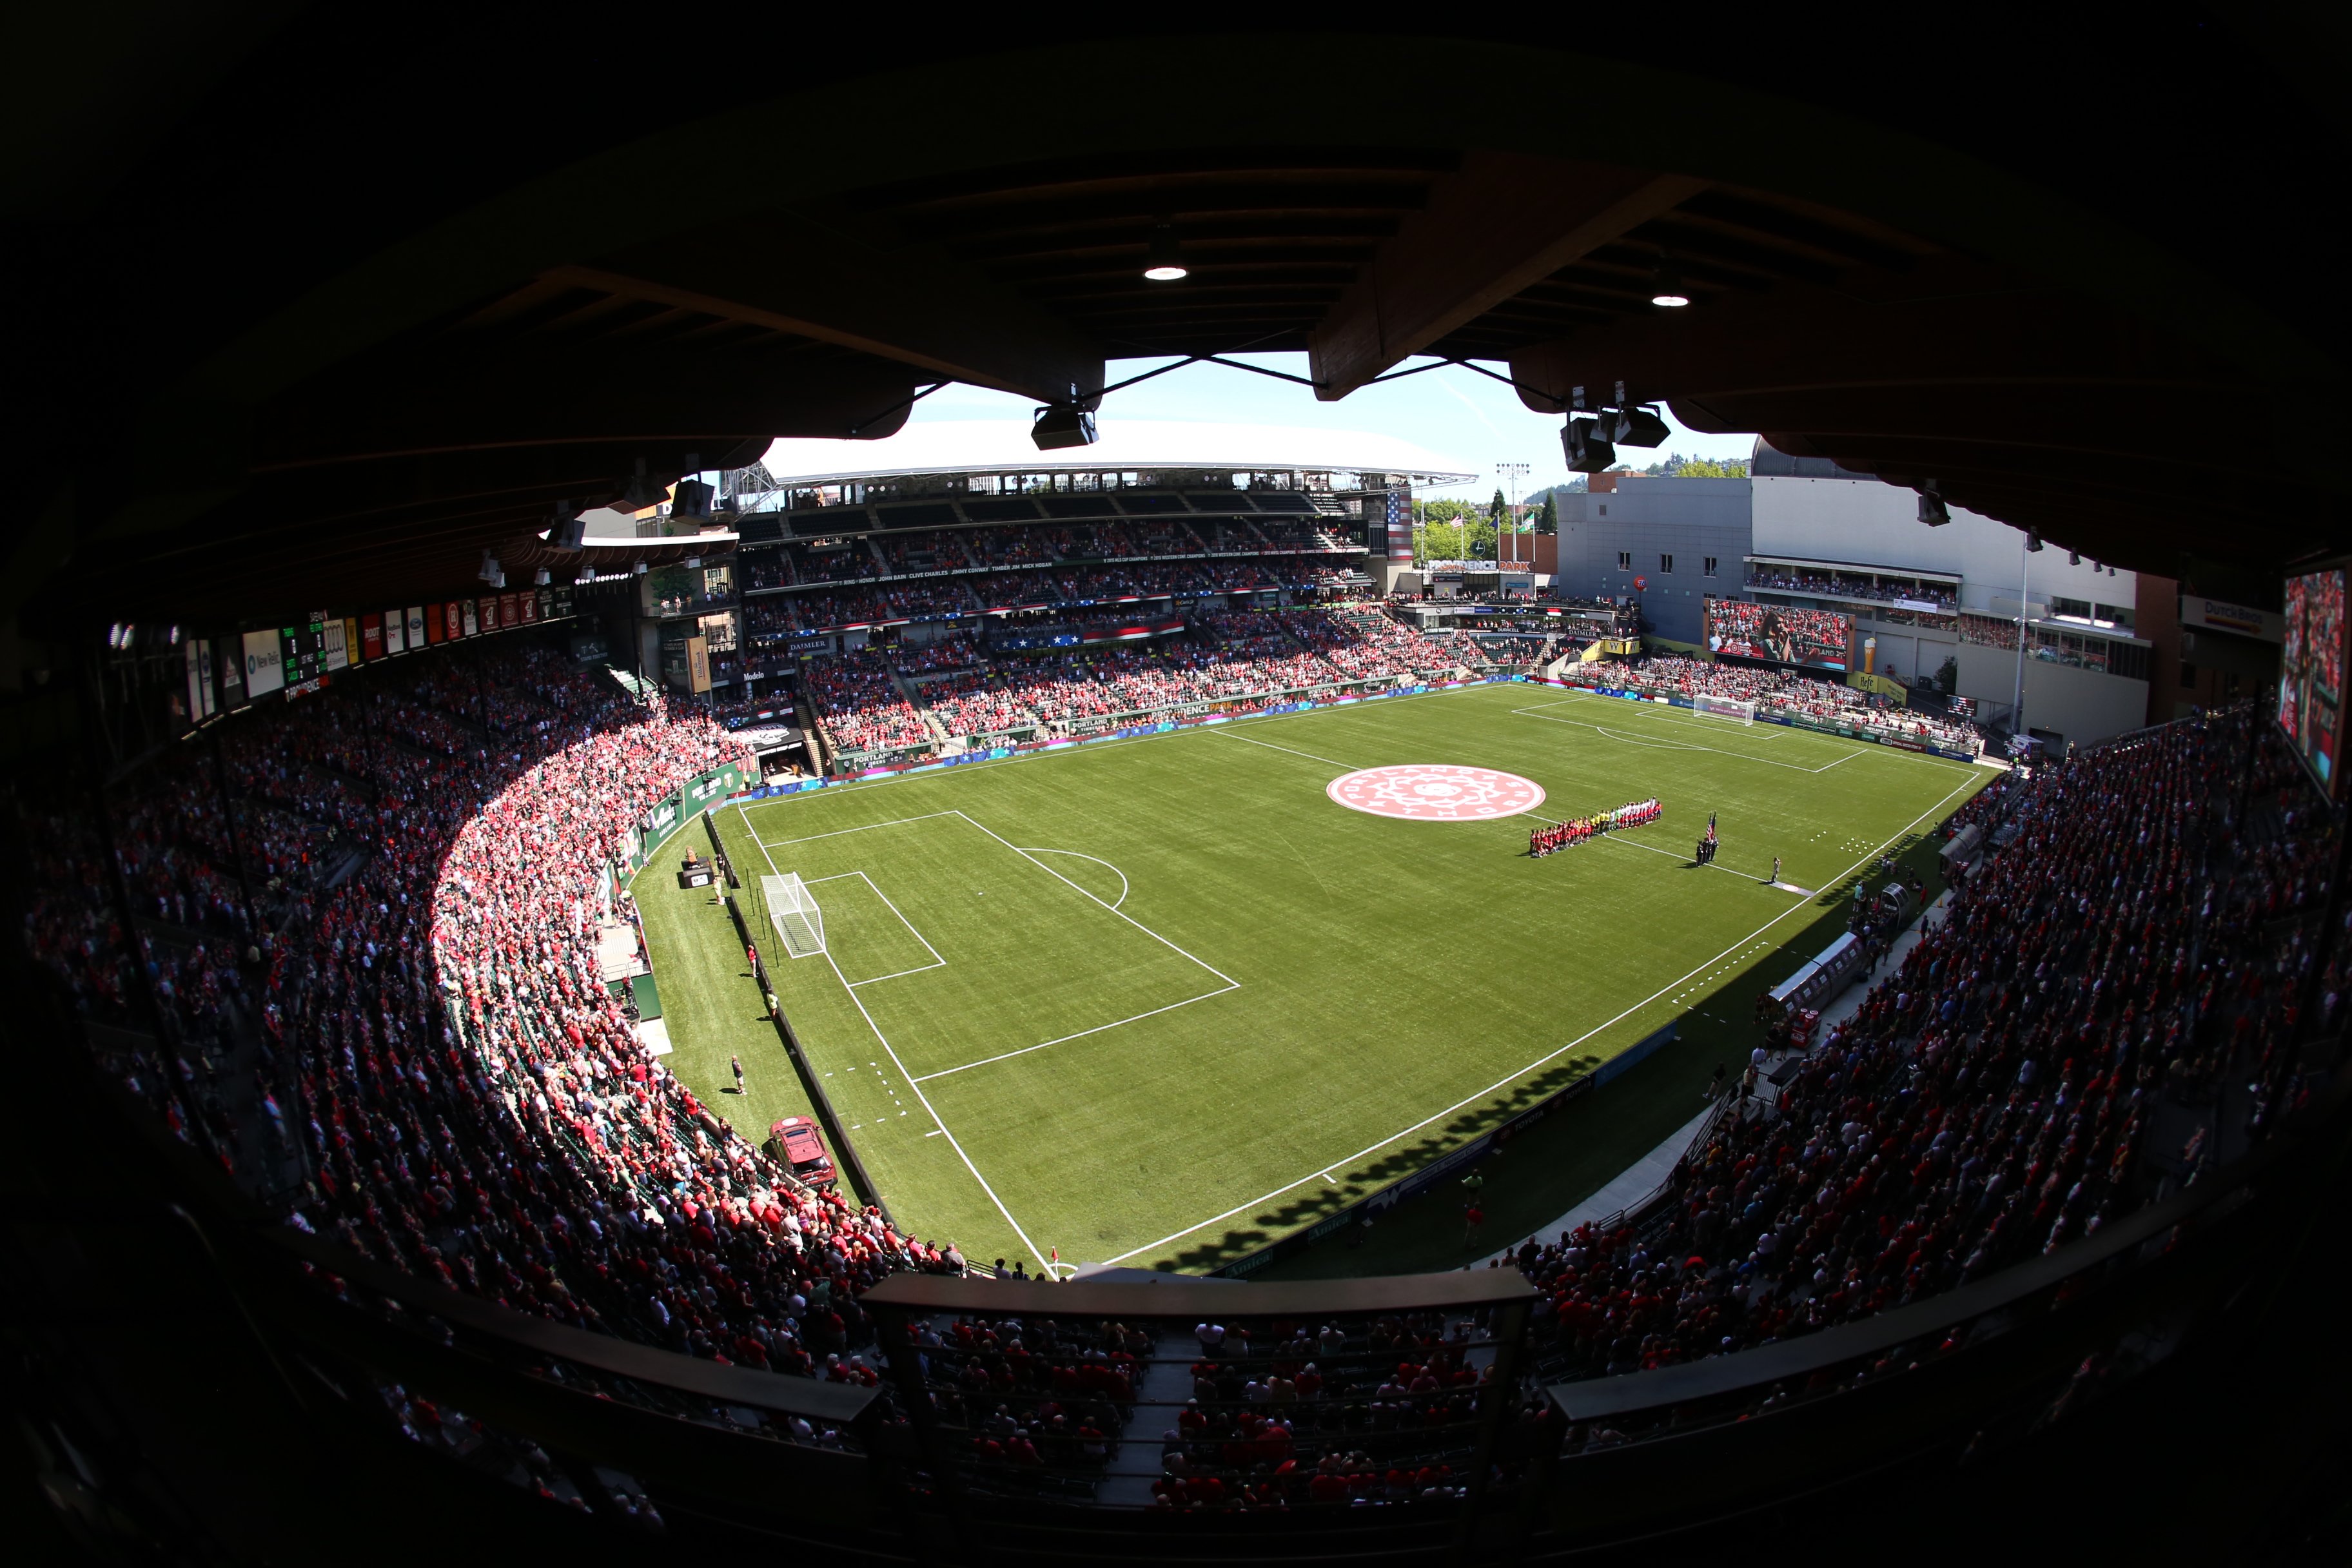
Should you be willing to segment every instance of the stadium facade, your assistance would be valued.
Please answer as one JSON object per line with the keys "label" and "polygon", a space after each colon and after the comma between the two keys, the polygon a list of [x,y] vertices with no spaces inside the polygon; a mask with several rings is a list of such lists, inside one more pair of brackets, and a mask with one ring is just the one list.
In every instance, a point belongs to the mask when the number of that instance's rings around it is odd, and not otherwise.
{"label": "stadium facade", "polygon": [[1555,586],[1569,594],[1637,600],[1653,635],[1697,647],[1709,642],[1709,603],[1727,598],[1851,617],[1853,665],[1906,683],[1932,682],[1942,673],[1987,722],[2004,721],[2019,691],[2018,625],[2021,604],[2031,637],[2021,673],[2027,729],[2048,739],[2091,742],[2262,690],[2274,678],[2281,633],[2276,613],[2197,593],[2176,580],[2098,562],[2061,548],[2030,548],[2026,532],[1955,506],[1944,527],[1920,524],[1912,496],[1820,458],[1793,458],[1759,441],[1746,479],[1600,476],[1591,493],[1561,495]]}

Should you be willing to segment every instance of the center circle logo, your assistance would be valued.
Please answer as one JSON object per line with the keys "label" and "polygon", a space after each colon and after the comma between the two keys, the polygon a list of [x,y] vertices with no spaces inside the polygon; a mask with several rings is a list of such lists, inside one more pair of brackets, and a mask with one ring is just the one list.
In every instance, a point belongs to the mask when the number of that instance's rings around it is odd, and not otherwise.
{"label": "center circle logo", "polygon": [[1426,821],[1477,821],[1507,817],[1532,810],[1542,803],[1546,794],[1539,785],[1521,776],[1486,768],[1439,764],[1408,764],[1362,770],[1341,776],[1326,786],[1328,798],[1347,808],[1372,815]]}

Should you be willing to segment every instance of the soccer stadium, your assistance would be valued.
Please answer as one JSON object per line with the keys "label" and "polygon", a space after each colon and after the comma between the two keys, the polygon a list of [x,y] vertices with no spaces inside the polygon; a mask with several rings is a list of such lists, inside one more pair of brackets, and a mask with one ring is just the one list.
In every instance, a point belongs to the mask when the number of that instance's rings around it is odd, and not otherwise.
{"label": "soccer stadium", "polygon": [[[16,469],[30,482],[7,576],[8,805],[12,1534],[46,1560],[214,1562],[542,1553],[640,1561],[1617,1563],[1906,1542],[2293,1561],[2340,1537],[2342,1182],[2352,1117],[2344,1018],[2349,530],[2321,420],[2343,338],[2282,279],[2325,258],[2294,214],[2344,136],[2302,33],[2156,14],[2135,38],[2051,20],[2032,53],[1785,20],[1738,33],[1740,75],[1545,31],[1165,30],[1024,21],[916,41],[872,18],[671,17],[728,62],[640,93],[650,38],[431,9],[397,18],[226,13],[32,20],[24,58],[89,62],[121,98],[31,88],[15,174]],[[1383,384],[1426,373],[1543,418],[1550,467],[1468,461],[1375,420]],[[2234,249],[2150,215],[2191,150],[2156,100],[2189,80],[2260,214]],[[1277,382],[1299,421],[1128,417],[1176,372]],[[1565,86],[1580,109],[1476,115],[1366,89],[1419,77]],[[1878,91],[1898,73],[1931,99],[2002,90],[2014,114],[1920,118]],[[933,417],[950,387],[1018,400],[1018,419]],[[1649,464],[1680,433],[1746,456]]]}

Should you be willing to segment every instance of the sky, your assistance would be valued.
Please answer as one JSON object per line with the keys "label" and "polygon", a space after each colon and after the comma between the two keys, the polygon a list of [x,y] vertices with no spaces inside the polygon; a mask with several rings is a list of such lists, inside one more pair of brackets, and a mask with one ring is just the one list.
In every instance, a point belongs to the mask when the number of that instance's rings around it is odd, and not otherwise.
{"label": "sky", "polygon": [[[1511,386],[1453,364],[1360,390],[1338,403],[1318,402],[1310,388],[1219,365],[1194,363],[1106,397],[1097,419],[1106,428],[1121,418],[1188,423],[1265,424],[1319,429],[1367,431],[1401,437],[1452,459],[1454,468],[1480,478],[1459,491],[1433,492],[1482,500],[1498,487],[1497,464],[1528,464],[1527,478],[1502,487],[1521,497],[1570,479],[1559,439],[1562,418],[1528,411]],[[1029,399],[959,384],[947,386],[914,405],[909,424],[965,420],[1018,421],[1024,428],[1034,405]],[[1692,457],[1748,458],[1753,436],[1706,436],[1686,431],[1668,415],[1672,437],[1654,453],[1624,448],[1620,459],[1640,468],[1677,451]],[[1232,358],[1302,376],[1308,373],[1305,354],[1242,354]],[[1166,361],[1114,361],[1107,369],[1106,382],[1113,384]]]}

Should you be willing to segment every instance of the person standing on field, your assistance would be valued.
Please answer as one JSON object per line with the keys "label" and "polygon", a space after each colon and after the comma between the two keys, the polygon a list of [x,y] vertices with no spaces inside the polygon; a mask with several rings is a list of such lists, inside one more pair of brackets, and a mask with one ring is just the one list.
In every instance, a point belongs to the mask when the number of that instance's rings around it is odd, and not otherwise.
{"label": "person standing on field", "polygon": [[745,1072],[739,1055],[732,1055],[730,1058],[730,1065],[735,1085],[735,1091],[740,1097],[745,1094]]}
{"label": "person standing on field", "polygon": [[1769,880],[1771,884],[1777,884],[1780,881],[1781,870],[1781,857],[1774,856],[1771,875]]}

